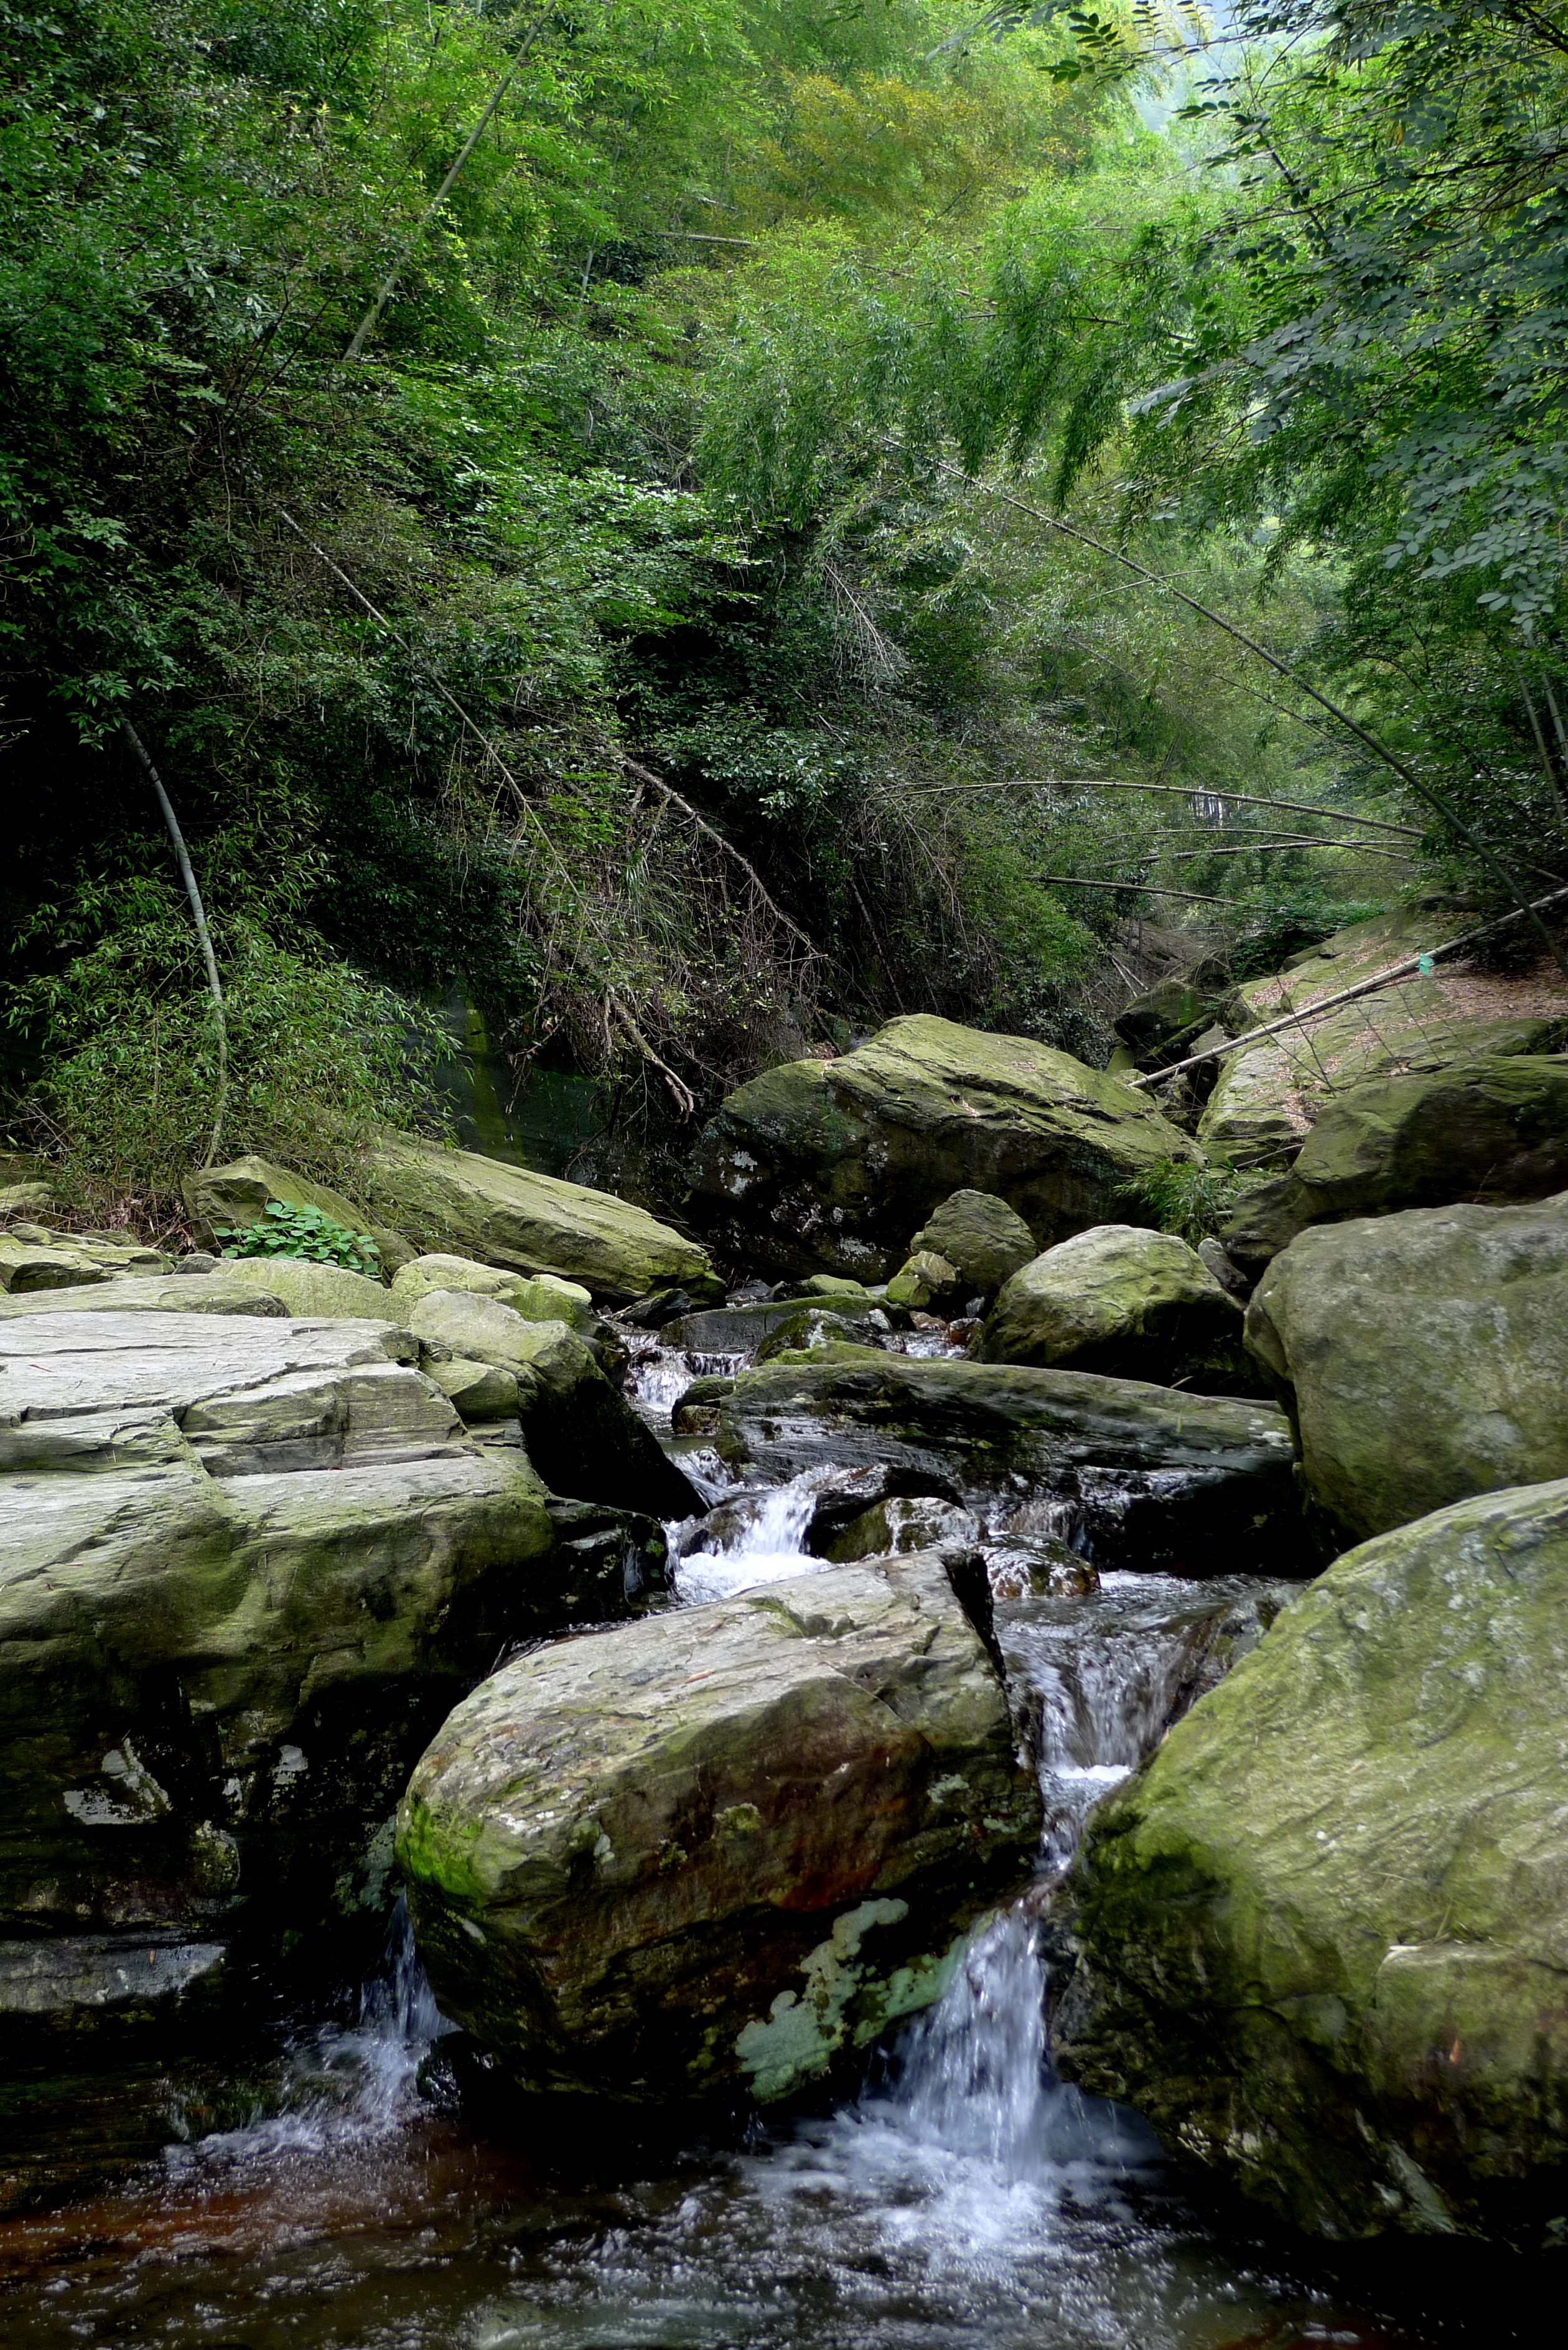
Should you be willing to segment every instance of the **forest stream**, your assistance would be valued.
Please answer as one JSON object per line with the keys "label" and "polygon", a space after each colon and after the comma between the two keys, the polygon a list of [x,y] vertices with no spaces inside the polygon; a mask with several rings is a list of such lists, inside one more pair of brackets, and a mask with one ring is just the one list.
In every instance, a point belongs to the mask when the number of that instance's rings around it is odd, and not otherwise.
{"label": "forest stream", "polygon": [[[524,2105],[505,2119],[433,2002],[400,1902],[386,1960],[349,2012],[275,2019],[224,2081],[207,2064],[171,2068],[163,2148],[89,2196],[17,2211],[0,2221],[0,2281],[7,2350],[119,2344],[195,2350],[1293,2350],[1311,2343],[1412,2350],[1536,2339],[1526,2319],[1511,2327],[1494,2279],[1446,2273],[1428,2247],[1376,2254],[1376,2272],[1259,2231],[1255,2218],[1193,2205],[1168,2177],[1158,2143],[1136,2115],[1064,2085],[1050,2064],[1040,1911],[1096,1798],[1127,1776],[1200,1687],[1215,1635],[1277,1602],[1282,1586],[1243,1575],[1200,1582],[1126,1571],[1105,1573],[1092,1592],[1001,1600],[995,1617],[1013,1715],[1038,1768],[1047,1825],[1034,1885],[973,1929],[962,1965],[940,2001],[876,2052],[857,2096],[723,2134],[629,2126],[624,2110],[586,2109],[564,2124]],[[826,1562],[799,1552],[800,1495],[788,1484],[756,1489],[755,1508],[722,1549],[692,1547],[693,1528],[674,1528],[676,1605],[700,1606],[762,1581],[821,1572]],[[670,1404],[697,1372],[717,1369],[627,1331],[638,1406],[709,1499],[733,1501],[737,1489],[701,1438],[670,1436]],[[92,2116],[68,2113],[55,2127],[90,2134]],[[956,1354],[938,1336],[902,1344]]]}

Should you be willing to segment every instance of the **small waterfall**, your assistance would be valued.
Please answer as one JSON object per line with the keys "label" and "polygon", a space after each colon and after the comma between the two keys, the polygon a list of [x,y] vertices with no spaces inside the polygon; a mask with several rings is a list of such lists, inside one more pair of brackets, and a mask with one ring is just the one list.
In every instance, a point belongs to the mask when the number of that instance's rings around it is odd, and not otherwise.
{"label": "small waterfall", "polygon": [[441,2014],[416,1951],[406,1901],[398,1896],[382,1967],[360,1990],[354,2023],[321,2025],[290,2047],[267,2109],[246,2125],[166,2148],[164,2168],[172,2174],[189,2174],[192,2168],[249,2165],[295,2154],[352,2150],[395,2135],[406,2125],[418,2102],[417,2077],[433,2043],[452,2028]]}
{"label": "small waterfall", "polygon": [[[827,1563],[805,1552],[802,1546],[818,1503],[822,1471],[810,1470],[784,1485],[759,1494],[741,1493],[723,1505],[720,1527],[709,1535],[710,1521],[701,1531],[713,1546],[690,1550],[678,1557],[673,1576],[678,1596],[688,1605],[721,1599],[763,1583],[821,1571]],[[679,1534],[671,1546],[679,1548]]]}

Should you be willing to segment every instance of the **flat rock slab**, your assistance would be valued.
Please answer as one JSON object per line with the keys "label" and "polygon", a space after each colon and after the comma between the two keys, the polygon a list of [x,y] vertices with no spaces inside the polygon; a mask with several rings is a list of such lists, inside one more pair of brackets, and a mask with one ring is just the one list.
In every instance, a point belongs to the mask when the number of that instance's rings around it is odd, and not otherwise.
{"label": "flat rock slab", "polygon": [[1069,1887],[1077,1962],[1053,2031],[1058,2063],[1090,2090],[1132,2102],[1177,2153],[1309,2230],[1342,2240],[1389,2232],[1486,2234],[1531,2251],[1562,2240],[1568,2130],[1568,1482],[1553,1482],[1462,1503],[1351,1551],[1293,1603],[1253,1651],[1171,1731],[1137,1778],[1096,1807]]}
{"label": "flat rock slab", "polygon": [[935,1487],[984,1498],[1028,1488],[1056,1495],[1096,1565],[1206,1575],[1250,1569],[1288,1573],[1303,1559],[1290,1423],[1274,1407],[1089,1374],[963,1361],[925,1361],[844,1348],[836,1360],[779,1361],[742,1377],[720,1406],[718,1449],[731,1464],[772,1484],[829,1462],[856,1466],[889,1462],[935,1480]]}
{"label": "flat rock slab", "polygon": [[956,1941],[974,1915],[1026,1874],[1040,1829],[1039,1791],[1018,1762],[1003,1690],[940,1557],[926,1555],[846,1567],[544,1649],[497,1673],[455,1710],[418,1767],[400,1814],[399,1853],[422,1953],[441,2002],[529,2089],[591,2090],[633,2102],[747,2092],[772,2102],[819,2081],[944,1987]]}
{"label": "flat rock slab", "polygon": [[0,1298],[0,1324],[45,1313],[55,1315],[156,1314],[198,1315],[260,1319],[286,1317],[289,1310],[277,1294],[259,1289],[249,1280],[230,1280],[222,1274],[139,1276]]}

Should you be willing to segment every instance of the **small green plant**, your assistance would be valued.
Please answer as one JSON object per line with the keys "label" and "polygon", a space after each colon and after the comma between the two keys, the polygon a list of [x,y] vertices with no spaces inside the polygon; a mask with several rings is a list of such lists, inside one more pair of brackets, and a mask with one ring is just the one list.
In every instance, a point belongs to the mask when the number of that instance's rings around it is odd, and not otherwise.
{"label": "small green plant", "polygon": [[233,1257],[282,1256],[341,1266],[379,1280],[382,1271],[379,1249],[372,1239],[338,1224],[317,1207],[274,1201],[267,1204],[262,1220],[246,1228],[215,1227],[215,1237],[224,1244],[223,1254]]}
{"label": "small green plant", "polygon": [[1248,1181],[1228,1167],[1166,1159],[1116,1187],[1116,1196],[1141,1209],[1160,1231],[1177,1234],[1191,1245],[1214,1233],[1226,1222]]}

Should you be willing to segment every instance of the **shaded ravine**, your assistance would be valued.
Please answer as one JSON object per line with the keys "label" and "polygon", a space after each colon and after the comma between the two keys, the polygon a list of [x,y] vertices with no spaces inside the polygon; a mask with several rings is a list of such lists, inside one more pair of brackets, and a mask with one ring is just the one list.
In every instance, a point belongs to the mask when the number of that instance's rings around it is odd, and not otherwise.
{"label": "shaded ravine", "polygon": [[[206,2129],[171,2076],[169,2147],[114,2192],[0,2221],[4,2340],[19,2350],[103,2342],[245,2350],[1290,2350],[1312,2341],[1399,2350],[1512,2338],[1455,2315],[1402,2325],[1326,2287],[1322,2259],[1226,2232],[1180,2202],[1141,2123],[1058,2082],[1046,2050],[1039,1899],[1070,1856],[1092,1802],[1132,1769],[1278,1601],[1274,1586],[1115,1574],[1089,1595],[1004,1600],[996,1619],[1016,1721],[1040,1773],[1047,1825],[1035,1887],[976,1928],[944,1998],[883,2051],[854,2101],[701,2144],[632,2131],[622,2113],[559,2115],[511,2095],[445,2036],[400,1912],[387,1961],[350,2016],[285,2031],[230,2126]],[[800,1548],[810,1510],[803,1478],[735,1512],[722,1545],[688,1545],[675,1570],[677,1600],[695,1605],[761,1580],[824,1569]],[[645,1347],[639,1400],[660,1431],[691,1368]],[[706,1496],[735,1498],[717,1456],[691,1441],[678,1448]]]}

